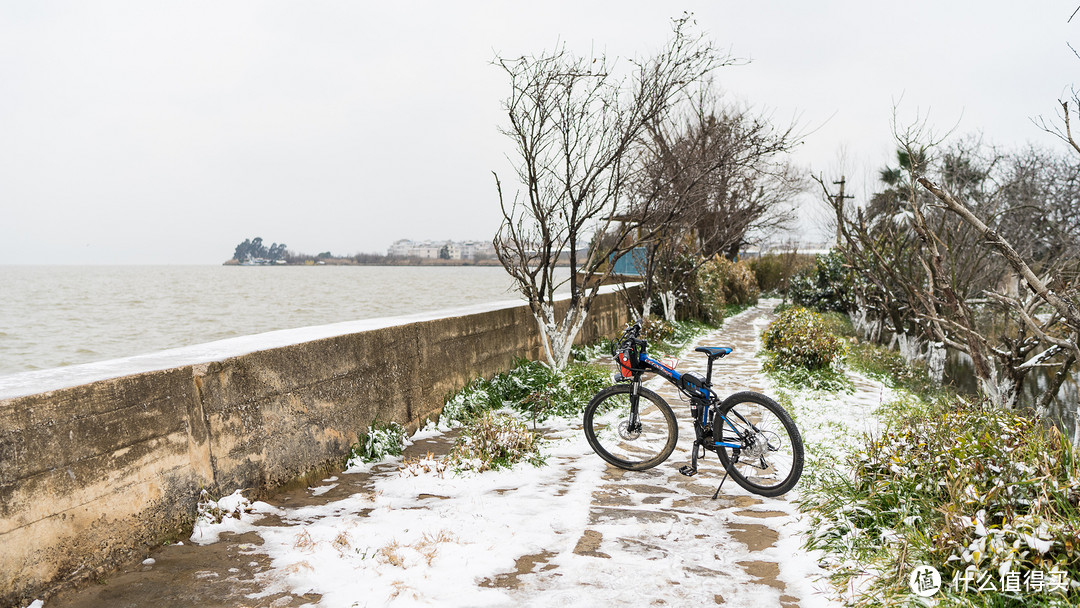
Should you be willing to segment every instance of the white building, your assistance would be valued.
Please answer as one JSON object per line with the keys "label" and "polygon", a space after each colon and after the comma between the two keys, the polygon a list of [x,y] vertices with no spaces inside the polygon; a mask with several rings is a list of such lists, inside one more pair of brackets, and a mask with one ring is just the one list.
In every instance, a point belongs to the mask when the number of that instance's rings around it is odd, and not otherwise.
{"label": "white building", "polygon": [[387,250],[387,256],[406,257],[414,257],[428,259],[437,259],[444,251],[449,259],[474,259],[478,256],[494,256],[494,249],[491,243],[472,241],[461,242],[449,241],[431,241],[417,242],[406,239],[401,239],[393,243]]}
{"label": "white building", "polygon": [[412,255],[411,251],[415,245],[413,241],[406,239],[401,239],[394,242],[388,249],[387,256],[406,257]]}

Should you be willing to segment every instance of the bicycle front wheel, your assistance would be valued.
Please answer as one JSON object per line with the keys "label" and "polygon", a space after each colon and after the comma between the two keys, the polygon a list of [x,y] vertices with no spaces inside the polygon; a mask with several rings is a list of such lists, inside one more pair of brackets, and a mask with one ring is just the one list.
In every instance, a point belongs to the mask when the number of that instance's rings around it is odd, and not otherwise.
{"label": "bicycle front wheel", "polygon": [[741,486],[751,492],[768,497],[781,495],[793,488],[801,475],[804,459],[804,450],[801,436],[789,414],[771,398],[756,392],[740,392],[726,399],[715,411],[712,427],[714,434],[724,443],[739,444],[739,448],[718,447],[718,457],[733,479]]}
{"label": "bicycle front wheel", "polygon": [[610,387],[597,394],[586,407],[584,415],[584,428],[587,440],[596,453],[607,462],[620,468],[637,471],[649,469],[665,461],[675,449],[678,437],[678,431],[675,416],[668,404],[657,394],[645,388],[639,388],[636,417],[632,413],[632,385],[624,384]]}

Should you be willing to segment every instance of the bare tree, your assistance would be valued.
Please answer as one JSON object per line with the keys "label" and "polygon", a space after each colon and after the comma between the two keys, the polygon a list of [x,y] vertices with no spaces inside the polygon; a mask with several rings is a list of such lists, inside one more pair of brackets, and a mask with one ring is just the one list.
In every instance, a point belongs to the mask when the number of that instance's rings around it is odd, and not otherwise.
{"label": "bare tree", "polygon": [[[1025,155],[1017,155],[1011,167],[1010,178],[1001,190],[1012,198],[1012,213],[990,215],[927,177],[919,176],[917,182],[935,197],[946,211],[966,224],[1011,272],[1013,280],[996,289],[987,289],[984,293],[1007,312],[1014,326],[1005,344],[1014,347],[1012,352],[994,351],[1004,363],[1003,381],[1007,389],[1022,382],[1025,374],[1038,367],[1057,369],[1036,407],[1045,413],[1080,356],[1080,295],[1075,281],[1080,250],[1080,225],[1077,221],[1077,202],[1080,197],[1079,171],[1075,163],[1065,162],[1030,149]],[[1061,127],[1056,130],[1043,123],[1044,127],[1056,134],[1080,154],[1080,148],[1071,131],[1068,102],[1062,102]],[[1022,342],[1032,345],[1024,352],[1015,347]],[[1005,401],[1006,406],[1016,401]]]}
{"label": "bare tree", "polygon": [[722,254],[732,260],[755,234],[760,239],[792,220],[792,197],[803,188],[803,178],[782,156],[798,142],[794,124],[777,128],[766,115],[757,115],[744,108],[722,103],[708,82],[685,105],[685,112],[648,125],[636,178],[630,189],[630,217],[656,237],[644,244],[644,277],[639,308],[646,317],[654,295],[660,296],[666,318],[673,321],[676,299],[683,296],[698,267],[713,256]]}
{"label": "bare tree", "polygon": [[[981,390],[1000,406],[1016,406],[1026,375],[1041,366],[1059,369],[1043,405],[1047,405],[1076,359],[1076,348],[1064,334],[1076,334],[1064,300],[1056,297],[1045,281],[1075,258],[1062,253],[1075,250],[1078,233],[1040,224],[1036,218],[1068,215],[1076,195],[1052,183],[1057,166],[1036,152],[1004,154],[969,139],[958,142],[931,158],[930,136],[917,127],[898,133],[900,167],[883,172],[883,180],[891,186],[873,198],[867,208],[845,216],[841,229],[844,253],[862,278],[859,306],[875,311],[893,333],[903,337],[917,336],[970,355]],[[1009,242],[1025,242],[1026,260]],[[1040,278],[1032,267],[1049,274]]]}
{"label": "bare tree", "polygon": [[[578,57],[562,47],[552,53],[514,59],[496,58],[496,62],[510,78],[511,93],[504,103],[509,121],[502,132],[513,141],[517,178],[523,192],[507,202],[496,174],[495,178],[504,220],[493,242],[499,258],[527,300],[540,329],[547,364],[556,368],[563,366],[602,282],[612,273],[612,261],[632,250],[640,237],[636,227],[615,220],[633,167],[634,148],[647,125],[663,118],[681,92],[730,59],[719,54],[703,36],[691,35],[689,15],[674,21],[674,34],[667,46],[649,60],[629,61],[630,75],[618,77],[616,64],[603,57]],[[566,312],[558,315],[554,304],[556,288],[568,282],[569,300]],[[556,277],[556,265],[563,259],[569,264],[569,277],[563,281]],[[582,251],[580,244],[594,235],[607,235]]]}

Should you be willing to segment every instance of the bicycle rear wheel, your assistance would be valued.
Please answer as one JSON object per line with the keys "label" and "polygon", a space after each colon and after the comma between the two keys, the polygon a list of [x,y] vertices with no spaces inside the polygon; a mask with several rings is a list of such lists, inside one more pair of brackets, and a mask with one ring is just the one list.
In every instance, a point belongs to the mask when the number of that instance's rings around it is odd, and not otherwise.
{"label": "bicycle rear wheel", "polygon": [[741,444],[740,448],[718,447],[718,456],[730,475],[740,486],[753,493],[769,497],[782,495],[794,487],[801,475],[804,459],[804,451],[801,436],[789,414],[771,398],[756,392],[741,392],[728,397],[715,411],[712,427],[714,433],[725,443]]}
{"label": "bicycle rear wheel", "polygon": [[678,430],[674,413],[662,397],[647,389],[640,387],[637,402],[637,421],[631,417],[632,385],[624,384],[610,387],[599,392],[586,407],[584,415],[584,427],[587,440],[596,453],[607,462],[620,468],[639,471],[651,468],[665,461],[675,449],[678,437]]}

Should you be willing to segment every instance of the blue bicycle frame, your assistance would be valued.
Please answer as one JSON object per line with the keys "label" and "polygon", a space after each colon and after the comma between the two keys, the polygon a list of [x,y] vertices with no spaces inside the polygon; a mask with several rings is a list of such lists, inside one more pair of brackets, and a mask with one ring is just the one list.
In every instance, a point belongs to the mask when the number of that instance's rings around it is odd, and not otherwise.
{"label": "blue bicycle frame", "polygon": [[[649,356],[645,353],[639,353],[639,360],[645,371],[650,371],[660,375],[677,386],[693,400],[700,401],[699,413],[700,419],[695,421],[703,428],[708,425],[709,410],[716,405],[719,400],[715,392],[711,390],[711,383],[712,359],[709,360],[708,378],[704,386],[696,387],[696,395],[683,387],[683,374]],[[716,431],[714,428],[713,446],[738,449],[744,445],[717,440]],[[721,413],[720,417],[731,430],[739,436],[739,430]]]}

